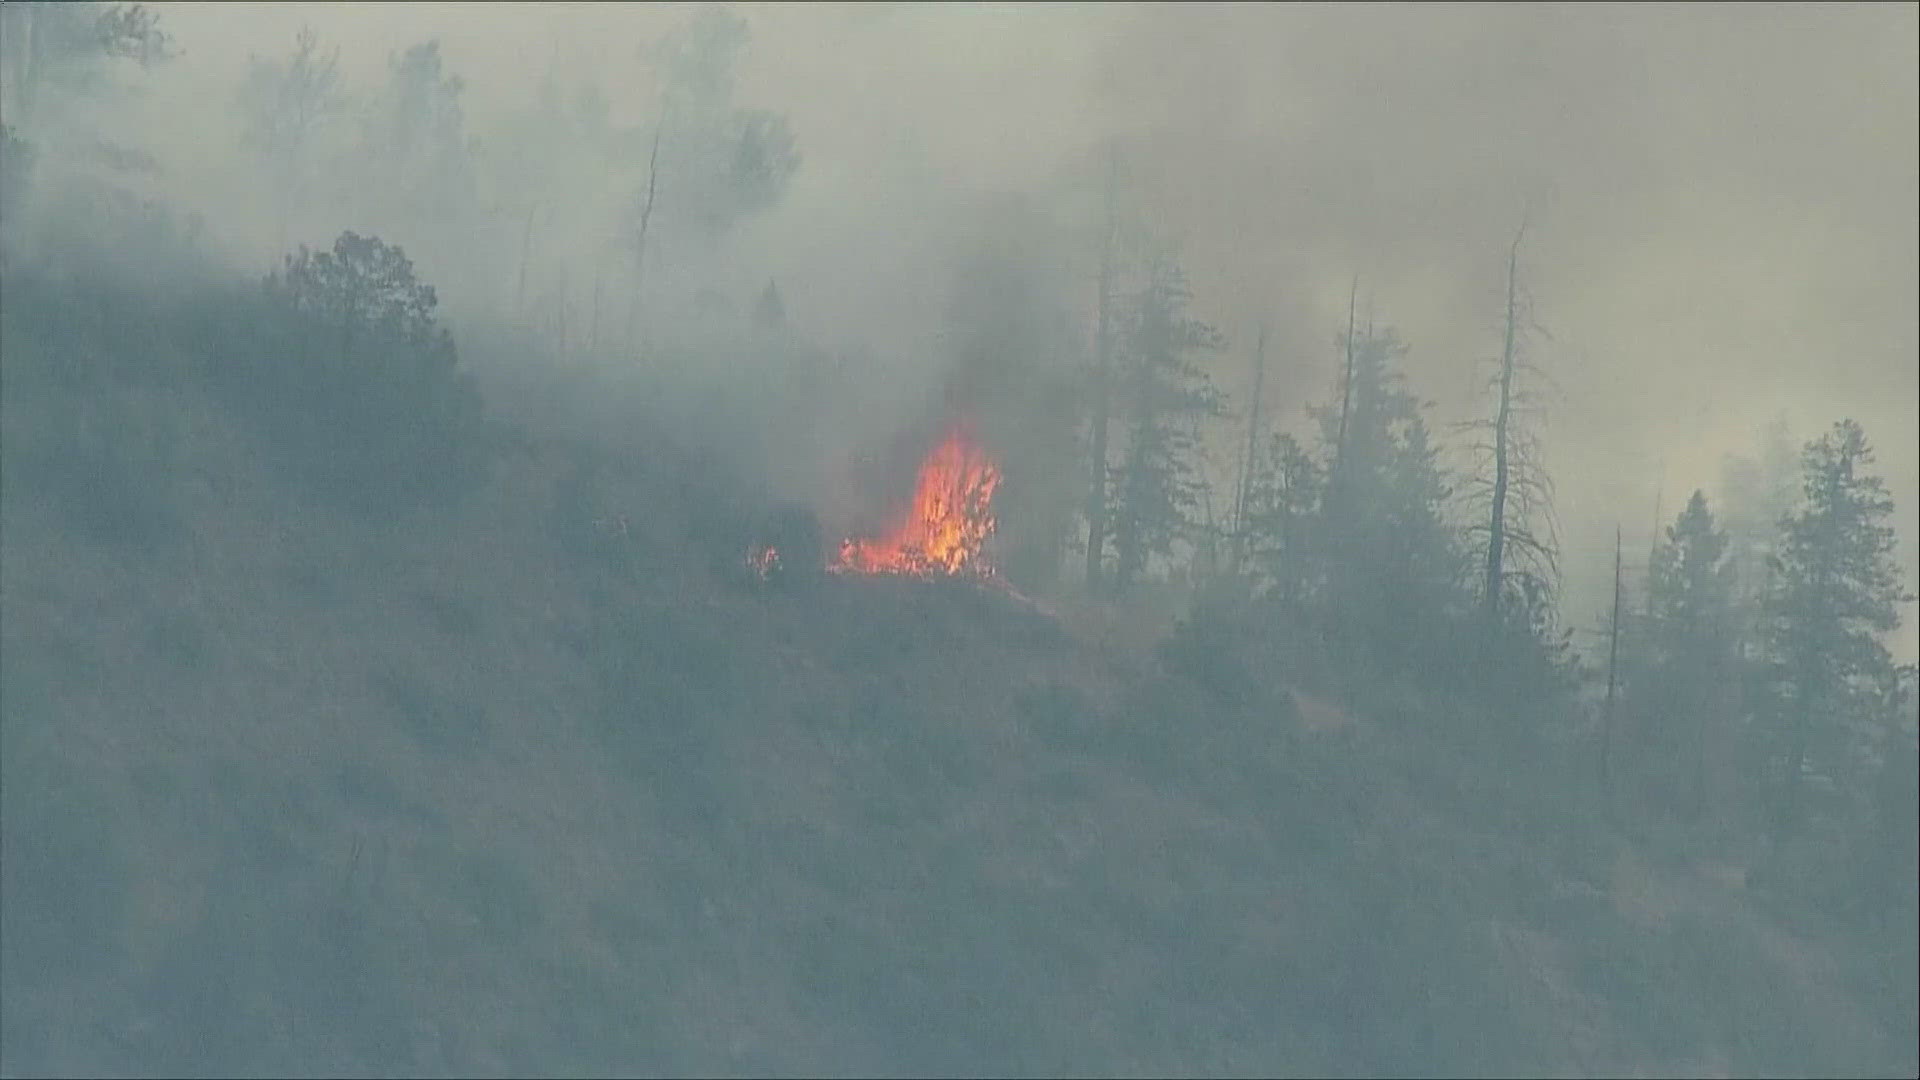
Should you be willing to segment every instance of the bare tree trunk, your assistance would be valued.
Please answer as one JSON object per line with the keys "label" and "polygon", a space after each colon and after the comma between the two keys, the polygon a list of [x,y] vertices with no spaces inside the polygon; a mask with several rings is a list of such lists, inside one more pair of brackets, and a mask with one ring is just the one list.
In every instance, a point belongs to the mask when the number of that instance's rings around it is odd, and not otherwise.
{"label": "bare tree trunk", "polygon": [[1098,288],[1095,386],[1091,424],[1090,482],[1087,508],[1088,532],[1086,551],[1085,581],[1088,594],[1099,594],[1108,526],[1106,496],[1111,374],[1110,306],[1114,272],[1115,194],[1118,164],[1117,148],[1110,147],[1106,182],[1102,249]]}
{"label": "bare tree trunk", "polygon": [[657,125],[650,152],[648,184],[639,224],[636,249],[634,293],[629,315],[626,337],[631,346],[635,342],[642,315],[646,247],[651,217],[656,200],[658,171],[657,166],[661,139],[665,124],[665,114]]}
{"label": "bare tree trunk", "polygon": [[1247,440],[1238,483],[1232,524],[1234,537],[1229,556],[1231,572],[1237,573],[1244,553],[1246,504],[1256,454],[1264,371],[1264,349],[1266,330],[1264,324],[1259,331],[1254,364],[1254,379],[1249,411]]}
{"label": "bare tree trunk", "polygon": [[1335,449],[1334,473],[1331,485],[1337,493],[1344,472],[1355,360],[1354,338],[1355,322],[1355,301],[1357,294],[1357,274],[1350,287],[1349,316],[1344,344],[1345,360],[1341,401],[1341,411]]}
{"label": "bare tree trunk", "polygon": [[1484,601],[1490,626],[1497,626],[1500,613],[1505,535],[1505,516],[1509,482],[1508,435],[1510,425],[1516,322],[1516,282],[1517,250],[1525,226],[1517,232],[1510,250],[1507,285],[1505,334],[1500,382],[1500,396],[1495,426],[1494,451],[1495,476],[1491,501]]}
{"label": "bare tree trunk", "polygon": [[1612,612],[1609,625],[1609,647],[1607,685],[1603,710],[1600,761],[1600,781],[1603,804],[1610,812],[1612,804],[1611,763],[1612,744],[1617,682],[1617,665],[1622,599],[1622,585],[1621,532],[1616,526],[1616,552]]}
{"label": "bare tree trunk", "polygon": [[[1356,355],[1354,334],[1358,278],[1356,274],[1350,286],[1349,315],[1343,346],[1345,352],[1341,393],[1341,411],[1332,468],[1328,481],[1326,513],[1337,531],[1344,519],[1344,492],[1347,463],[1348,436]],[[1336,604],[1331,612],[1330,634],[1350,656],[1342,666],[1343,703],[1350,714],[1356,707],[1355,665],[1351,660],[1354,643],[1353,614]]]}
{"label": "bare tree trunk", "polygon": [[1195,580],[1189,583],[1196,588],[1212,580],[1217,573],[1218,555],[1218,527],[1213,509],[1211,483],[1203,470],[1200,478],[1203,512],[1203,543],[1196,546],[1196,556],[1193,567]]}

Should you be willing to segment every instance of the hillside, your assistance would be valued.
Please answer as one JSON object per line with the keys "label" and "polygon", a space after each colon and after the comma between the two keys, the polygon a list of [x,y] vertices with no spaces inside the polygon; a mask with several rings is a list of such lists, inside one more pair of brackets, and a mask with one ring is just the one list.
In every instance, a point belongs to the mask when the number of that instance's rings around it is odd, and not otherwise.
{"label": "hillside", "polygon": [[1914,238],[1915,53],[1914,5],[1724,10],[1238,5],[217,5],[0,0],[0,1076],[1920,1076],[1920,534]]}
{"label": "hillside", "polygon": [[[1314,674],[1250,666],[1237,681],[1198,677],[1184,651],[1132,645],[1087,611],[1051,617],[989,588],[834,577],[795,591],[756,589],[735,571],[741,533],[722,478],[674,443],[641,433],[621,452],[543,436],[513,440],[485,483],[451,505],[371,518],[316,504],[278,480],[222,408],[192,394],[15,385],[0,583],[4,702],[4,1072],[41,1074],[1586,1075],[1912,1074],[1912,971],[1820,922],[1794,923],[1732,875],[1691,871],[1613,833],[1556,782],[1570,749],[1536,741],[1510,761],[1443,734],[1442,716],[1357,716],[1301,689]],[[129,415],[169,417],[167,455],[130,450]]]}

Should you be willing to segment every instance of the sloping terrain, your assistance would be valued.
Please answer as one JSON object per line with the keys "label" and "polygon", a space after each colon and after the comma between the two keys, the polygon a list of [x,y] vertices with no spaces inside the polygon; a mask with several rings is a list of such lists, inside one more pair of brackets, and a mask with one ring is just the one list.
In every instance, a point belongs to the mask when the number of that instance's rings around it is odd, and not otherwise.
{"label": "sloping terrain", "polygon": [[78,485],[22,484],[8,492],[0,583],[4,669],[4,1071],[9,1074],[341,1074],[1620,1075],[1898,1072],[1913,1050],[1841,965],[1805,963],[1808,948],[1728,889],[1694,890],[1664,918],[1649,919],[1615,870],[1620,848],[1562,794],[1414,728],[1354,718],[1263,670],[1230,696],[1166,657],[973,585],[828,578],[791,592],[747,587],[717,483],[668,447],[615,460],[558,444],[523,443],[460,505],[377,521],[312,507],[282,490],[214,414],[195,414],[205,463],[134,478],[109,461]]}

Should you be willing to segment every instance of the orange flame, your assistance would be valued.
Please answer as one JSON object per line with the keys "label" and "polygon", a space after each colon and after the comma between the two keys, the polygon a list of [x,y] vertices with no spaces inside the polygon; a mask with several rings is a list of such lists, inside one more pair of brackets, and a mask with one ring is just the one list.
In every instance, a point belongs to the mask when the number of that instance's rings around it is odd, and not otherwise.
{"label": "orange flame", "polygon": [[1001,476],[999,470],[964,425],[955,424],[921,465],[912,505],[904,517],[880,539],[846,539],[832,570],[867,574],[960,575],[991,576],[991,569],[982,558],[982,549],[997,527],[990,503]]}

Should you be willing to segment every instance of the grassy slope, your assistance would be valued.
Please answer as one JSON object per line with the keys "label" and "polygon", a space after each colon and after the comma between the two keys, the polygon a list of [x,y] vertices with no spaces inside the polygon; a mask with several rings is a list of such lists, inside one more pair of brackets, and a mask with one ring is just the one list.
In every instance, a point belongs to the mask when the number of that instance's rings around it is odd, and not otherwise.
{"label": "grassy slope", "polygon": [[[137,483],[168,525],[125,521],[76,496],[10,492],[0,572],[4,669],[5,1072],[1299,1074],[1901,1072],[1914,1052],[1847,971],[1722,884],[1664,880],[1551,791],[1415,730],[1317,719],[1309,733],[1273,677],[1252,698],[1225,702],[1162,668],[1154,653],[1076,632],[993,593],[832,579],[806,595],[757,595],[716,576],[679,463],[662,454],[586,479],[565,450],[520,450],[461,507],[379,525],[303,506],[219,443],[219,418],[202,418],[210,463]],[[610,510],[631,515],[625,538],[593,524]]]}

